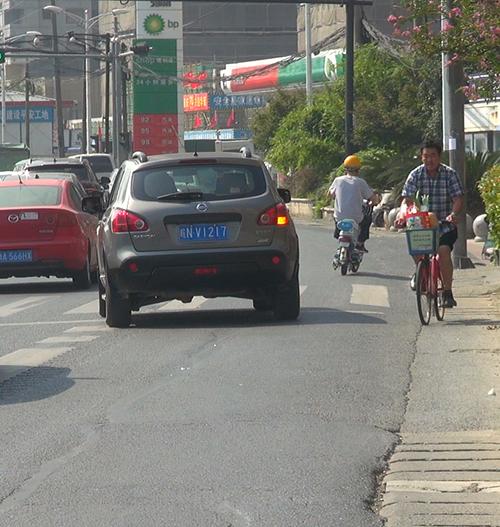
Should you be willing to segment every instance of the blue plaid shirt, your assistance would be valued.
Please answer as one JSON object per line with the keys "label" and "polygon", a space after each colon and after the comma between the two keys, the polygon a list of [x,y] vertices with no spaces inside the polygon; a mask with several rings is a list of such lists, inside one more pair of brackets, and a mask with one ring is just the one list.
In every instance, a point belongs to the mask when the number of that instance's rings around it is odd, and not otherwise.
{"label": "blue plaid shirt", "polygon": [[445,220],[448,215],[452,212],[452,200],[464,194],[462,184],[455,170],[441,163],[436,177],[429,176],[424,165],[415,168],[409,175],[405,183],[402,193],[402,197],[414,198],[418,190],[420,190],[420,195],[429,195],[429,211],[435,213],[440,221]]}

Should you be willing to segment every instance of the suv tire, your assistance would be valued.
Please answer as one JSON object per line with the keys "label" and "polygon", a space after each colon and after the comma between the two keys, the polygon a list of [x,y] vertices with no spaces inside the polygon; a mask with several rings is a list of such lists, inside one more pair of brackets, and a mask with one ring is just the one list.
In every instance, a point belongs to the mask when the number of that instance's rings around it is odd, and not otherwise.
{"label": "suv tire", "polygon": [[105,292],[106,296],[105,301],[105,310],[106,322],[109,327],[125,328],[129,326],[131,321],[131,309],[129,300],[121,297],[111,283],[108,276],[106,280],[106,285]]}
{"label": "suv tire", "polygon": [[91,286],[92,282],[91,277],[90,264],[89,255],[87,255],[84,268],[73,276],[73,282],[76,288],[80,290],[88,290]]}
{"label": "suv tire", "polygon": [[274,297],[274,315],[277,320],[296,320],[300,313],[300,293],[298,275],[298,266],[291,280],[279,288]]}

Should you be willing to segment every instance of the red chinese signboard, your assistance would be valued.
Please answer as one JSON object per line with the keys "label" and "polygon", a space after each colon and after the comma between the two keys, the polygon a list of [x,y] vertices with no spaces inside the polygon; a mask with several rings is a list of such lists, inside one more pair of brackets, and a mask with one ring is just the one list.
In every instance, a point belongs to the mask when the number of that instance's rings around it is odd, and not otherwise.
{"label": "red chinese signboard", "polygon": [[205,111],[209,110],[209,95],[208,92],[184,94],[184,112],[192,112]]}

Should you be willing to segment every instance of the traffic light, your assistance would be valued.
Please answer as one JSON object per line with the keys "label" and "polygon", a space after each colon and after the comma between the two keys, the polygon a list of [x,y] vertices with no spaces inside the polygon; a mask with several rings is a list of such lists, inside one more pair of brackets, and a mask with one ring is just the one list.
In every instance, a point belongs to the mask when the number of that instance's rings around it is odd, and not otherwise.
{"label": "traffic light", "polygon": [[0,64],[1,64],[5,63],[6,57],[6,53],[4,49],[0,49]]}

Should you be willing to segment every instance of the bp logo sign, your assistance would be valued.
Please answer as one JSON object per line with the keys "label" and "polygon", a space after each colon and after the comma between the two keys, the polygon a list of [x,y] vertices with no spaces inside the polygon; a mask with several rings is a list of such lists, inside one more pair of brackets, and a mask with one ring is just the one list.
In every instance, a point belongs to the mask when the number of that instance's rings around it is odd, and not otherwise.
{"label": "bp logo sign", "polygon": [[151,35],[157,35],[161,33],[165,28],[165,22],[163,17],[157,14],[152,14],[147,16],[144,20],[144,28],[147,33]]}

